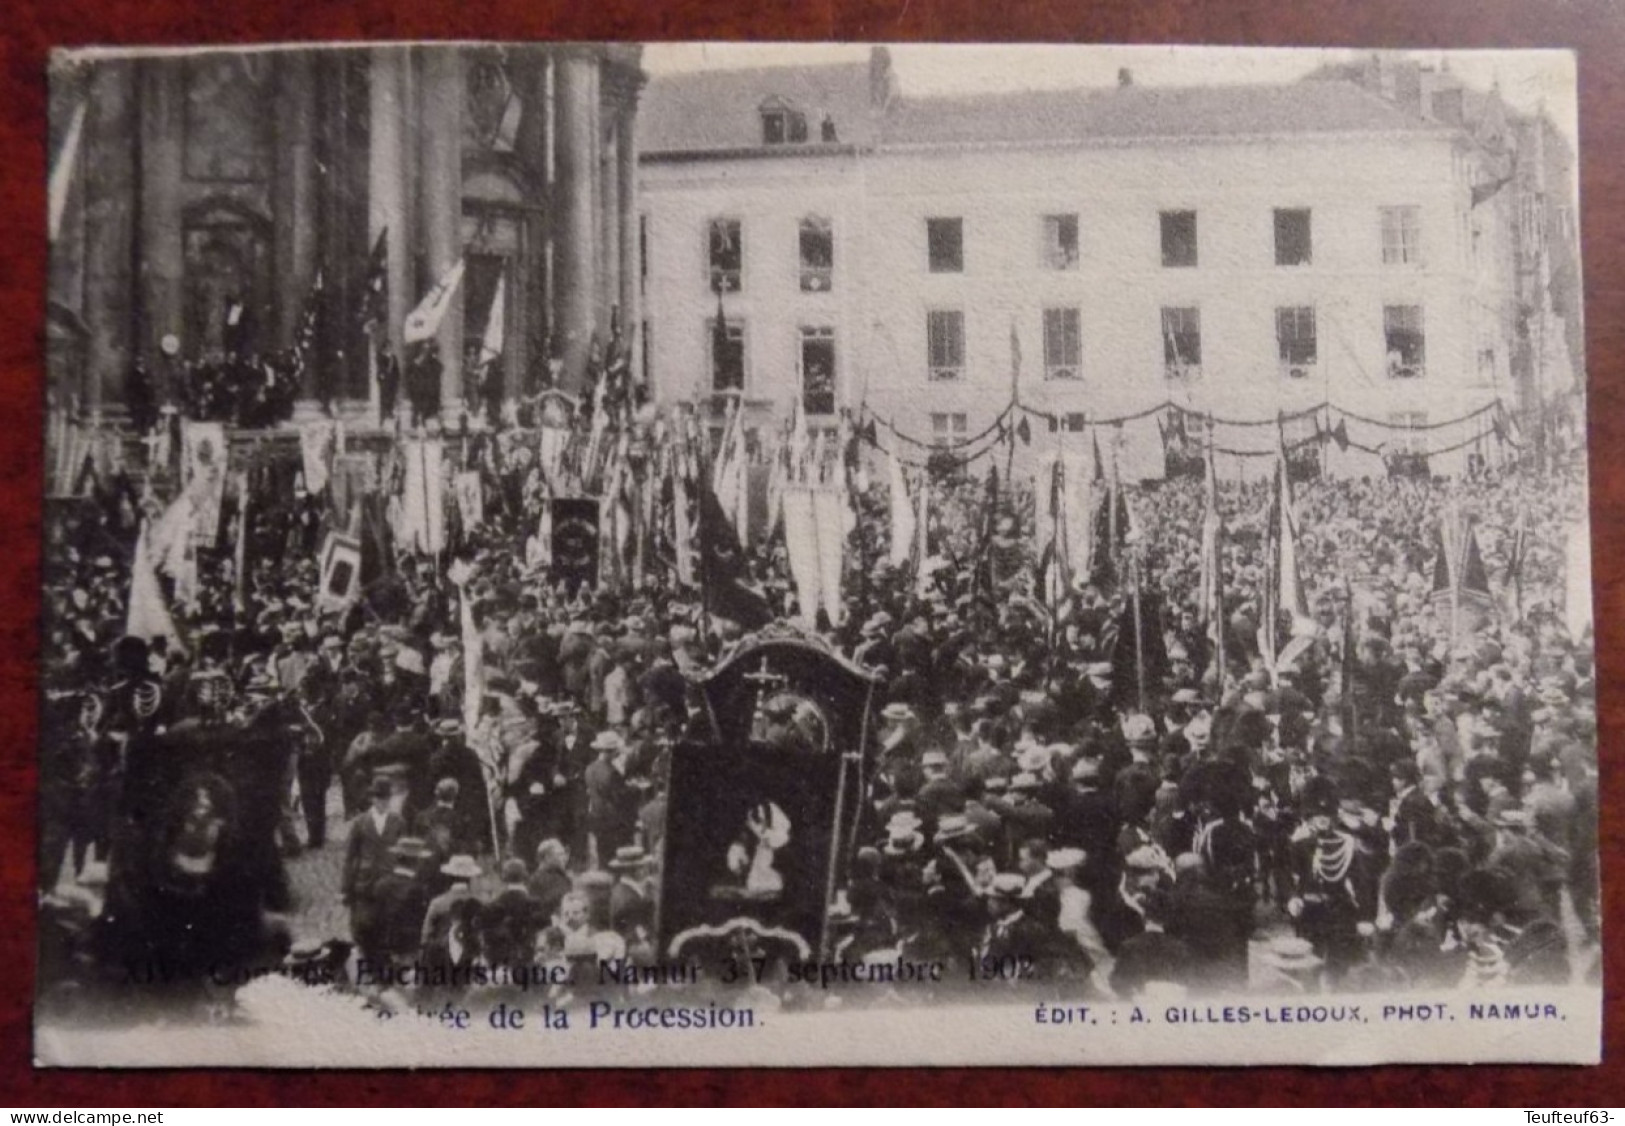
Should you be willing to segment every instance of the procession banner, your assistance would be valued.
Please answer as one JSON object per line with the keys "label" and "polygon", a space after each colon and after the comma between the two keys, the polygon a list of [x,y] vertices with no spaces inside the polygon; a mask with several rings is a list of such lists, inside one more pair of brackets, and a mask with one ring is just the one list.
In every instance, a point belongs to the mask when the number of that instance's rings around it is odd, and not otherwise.
{"label": "procession banner", "polygon": [[208,548],[214,545],[218,537],[229,456],[224,424],[216,422],[187,422],[182,429],[183,487],[192,499],[191,534],[195,546]]}
{"label": "procession banner", "polygon": [[549,573],[554,582],[597,585],[600,566],[600,505],[597,499],[556,497],[550,502],[551,524],[551,562]]}

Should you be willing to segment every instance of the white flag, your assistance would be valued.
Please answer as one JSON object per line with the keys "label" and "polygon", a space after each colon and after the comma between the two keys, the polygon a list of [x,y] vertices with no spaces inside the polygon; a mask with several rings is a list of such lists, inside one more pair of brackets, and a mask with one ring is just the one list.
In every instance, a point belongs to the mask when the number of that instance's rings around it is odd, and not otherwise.
{"label": "white flag", "polygon": [[895,456],[887,455],[890,474],[891,539],[889,561],[892,567],[899,568],[906,566],[912,556],[916,531],[916,516],[910,500],[902,466]]}
{"label": "white flag", "polygon": [[818,530],[813,491],[803,486],[794,486],[785,490],[782,500],[786,548],[792,577],[796,587],[800,618],[806,627],[811,628],[815,622],[817,610],[821,604],[822,567],[818,545]]}
{"label": "white flag", "polygon": [[816,490],[813,495],[821,603],[832,626],[840,626],[844,611],[841,592],[848,507],[844,491],[832,488]]}
{"label": "white flag", "polygon": [[135,549],[125,631],[127,635],[149,639],[166,637],[170,649],[176,652],[184,652],[179,635],[159,585],[149,547],[147,526],[144,522]]}
{"label": "white flag", "polygon": [[465,268],[464,260],[460,258],[413,311],[409,313],[404,323],[403,337],[406,345],[430,339],[436,335],[459,285]]}
{"label": "white flag", "polygon": [[503,354],[505,339],[505,277],[499,277],[482,341],[479,363],[483,365],[495,361]]}

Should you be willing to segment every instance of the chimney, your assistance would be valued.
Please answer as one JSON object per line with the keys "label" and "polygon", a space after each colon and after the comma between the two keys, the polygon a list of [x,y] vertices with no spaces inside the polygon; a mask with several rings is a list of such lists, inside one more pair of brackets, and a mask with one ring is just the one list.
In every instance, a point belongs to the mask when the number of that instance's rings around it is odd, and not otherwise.
{"label": "chimney", "polygon": [[1134,82],[1132,69],[1126,67],[1122,67],[1118,69],[1117,80],[1117,84],[1119,88],[1127,88],[1133,86]]}

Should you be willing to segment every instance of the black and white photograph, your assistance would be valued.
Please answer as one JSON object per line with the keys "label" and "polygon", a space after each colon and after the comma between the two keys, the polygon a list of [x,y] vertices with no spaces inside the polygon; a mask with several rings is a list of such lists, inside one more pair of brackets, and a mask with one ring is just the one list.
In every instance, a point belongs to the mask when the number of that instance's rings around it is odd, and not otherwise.
{"label": "black and white photograph", "polygon": [[1570,52],[873,44],[446,43],[58,51],[50,77],[35,1059],[44,1066],[436,1067],[1597,1062],[1601,1049],[1597,740],[1574,56]]}

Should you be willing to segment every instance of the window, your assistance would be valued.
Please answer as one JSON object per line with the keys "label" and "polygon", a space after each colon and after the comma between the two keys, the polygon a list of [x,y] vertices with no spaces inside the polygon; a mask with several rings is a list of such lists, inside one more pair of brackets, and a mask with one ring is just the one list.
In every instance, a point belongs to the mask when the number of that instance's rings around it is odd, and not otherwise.
{"label": "window", "polygon": [[1048,429],[1051,434],[1058,431],[1070,433],[1084,433],[1087,423],[1085,414],[1081,412],[1071,412],[1060,415],[1048,417]]}
{"label": "window", "polygon": [[1276,308],[1276,319],[1278,358],[1283,374],[1290,378],[1305,378],[1318,361],[1318,352],[1315,311],[1312,306]]}
{"label": "window", "polygon": [[1478,348],[1477,355],[1477,370],[1479,379],[1485,383],[1494,383],[1496,374],[1495,351],[1493,347]]}
{"label": "window", "polygon": [[803,292],[826,292],[832,288],[833,260],[833,234],[831,222],[826,217],[808,216],[800,221],[799,236],[800,287]]}
{"label": "window", "polygon": [[1418,378],[1425,374],[1425,340],[1422,309],[1418,305],[1384,306],[1383,315],[1387,372],[1390,378]]}
{"label": "window", "polygon": [[711,348],[710,362],[712,378],[713,392],[743,391],[745,386],[745,324],[737,319],[719,320],[714,318],[709,321]]}
{"label": "window", "polygon": [[934,273],[954,273],[963,272],[963,220],[959,218],[930,218],[926,220],[929,270]]}
{"label": "window", "polygon": [[1077,308],[1049,308],[1043,312],[1045,378],[1053,380],[1075,380],[1081,378],[1081,340],[1080,313]]}
{"label": "window", "polygon": [[836,359],[834,330],[829,326],[801,328],[800,358],[803,406],[807,415],[834,415],[836,408]]}
{"label": "window", "polygon": [[1380,208],[1381,224],[1382,258],[1384,265],[1413,264],[1421,264],[1421,253],[1420,208],[1416,206],[1397,206]]}
{"label": "window", "polygon": [[964,313],[958,310],[932,310],[927,313],[927,342],[929,379],[939,381],[958,380],[964,375],[965,362]]}
{"label": "window", "polygon": [[1194,377],[1200,374],[1201,358],[1201,333],[1199,308],[1191,307],[1164,307],[1161,312],[1166,377],[1174,380]]}
{"label": "window", "polygon": [[808,129],[805,115],[799,111],[781,106],[763,107],[761,114],[763,144],[767,146],[801,143],[808,140]]}
{"label": "window", "polygon": [[940,446],[963,439],[968,432],[967,417],[966,413],[932,413],[931,420],[933,441]]}
{"label": "window", "polygon": [[1311,261],[1312,241],[1310,213],[1309,209],[1275,209],[1274,214],[1275,248],[1275,263],[1279,266],[1292,266],[1309,265]]}
{"label": "window", "polygon": [[640,335],[641,357],[641,378],[645,386],[649,386],[654,370],[652,366],[652,350],[650,321],[646,318],[641,322]]}
{"label": "window", "polygon": [[1420,429],[1428,424],[1428,416],[1425,412],[1405,411],[1389,412],[1388,422],[1398,430],[1387,439],[1386,448],[1393,454],[1416,456],[1426,452],[1427,434]]}
{"label": "window", "polygon": [[1195,267],[1198,261],[1197,240],[1197,219],[1195,211],[1164,211],[1160,215],[1162,263],[1163,267]]}
{"label": "window", "polygon": [[714,219],[709,223],[708,252],[710,286],[714,293],[736,293],[742,289],[742,230],[740,221],[735,219]]}
{"label": "window", "polygon": [[1077,214],[1044,215],[1043,226],[1044,267],[1051,270],[1076,270],[1079,262],[1079,227]]}

